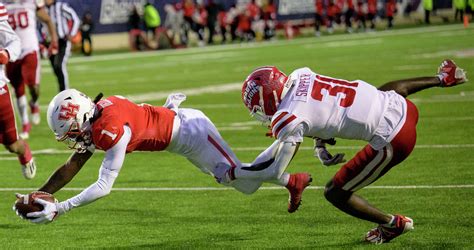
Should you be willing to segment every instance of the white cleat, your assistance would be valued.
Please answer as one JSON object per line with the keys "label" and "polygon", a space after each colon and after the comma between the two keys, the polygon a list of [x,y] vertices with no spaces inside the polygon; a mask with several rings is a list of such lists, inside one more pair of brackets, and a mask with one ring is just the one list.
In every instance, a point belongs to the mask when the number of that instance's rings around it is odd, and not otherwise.
{"label": "white cleat", "polygon": [[34,158],[32,158],[29,162],[24,165],[22,165],[22,173],[24,177],[24,178],[29,180],[34,178],[36,174],[36,164],[34,160]]}

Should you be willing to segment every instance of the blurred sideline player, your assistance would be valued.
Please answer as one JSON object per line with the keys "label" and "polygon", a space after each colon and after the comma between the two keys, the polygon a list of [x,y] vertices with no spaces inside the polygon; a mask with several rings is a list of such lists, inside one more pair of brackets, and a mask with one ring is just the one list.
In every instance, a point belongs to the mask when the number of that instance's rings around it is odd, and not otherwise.
{"label": "blurred sideline player", "polygon": [[65,2],[58,2],[54,0],[45,0],[48,12],[55,26],[58,37],[58,53],[50,55],[49,59],[59,85],[59,92],[69,88],[69,82],[68,73],[66,68],[71,49],[71,41],[78,33],[81,21],[74,10]]}
{"label": "blurred sideline player", "polygon": [[36,170],[36,166],[27,142],[18,138],[15,121],[15,117],[7,82],[9,82],[4,73],[4,65],[10,61],[15,61],[21,52],[21,47],[20,40],[13,30],[12,30],[7,21],[8,17],[7,11],[4,5],[0,2],[0,142],[11,152],[17,154],[22,167],[23,176],[27,179],[31,179],[35,176]]}
{"label": "blurred sideline player", "polygon": [[344,162],[343,154],[332,155],[325,149],[325,140],[335,142],[333,138],[364,140],[369,143],[338,171],[325,187],[325,198],[339,209],[352,216],[380,224],[368,232],[365,239],[369,242],[378,244],[386,242],[413,228],[413,219],[400,215],[390,215],[371,205],[355,192],[369,185],[385,174],[393,167],[406,159],[413,149],[416,141],[416,126],[418,119],[417,107],[405,97],[420,90],[436,86],[451,87],[466,81],[465,72],[454,64],[451,60],[446,60],[441,64],[437,77],[423,77],[389,82],[378,89],[361,80],[349,81],[316,74],[308,68],[298,69],[288,76],[273,66],[259,68],[250,74],[244,83],[242,93],[243,102],[254,117],[262,121],[271,123],[272,134],[278,139],[267,151],[272,151],[274,155],[268,155],[275,160],[269,167],[260,171],[247,171],[241,168],[216,169],[216,180],[226,183],[241,179],[252,179],[267,180],[280,177],[279,173],[284,172],[297,150],[304,137],[317,138],[315,151],[324,165],[332,165]]}
{"label": "blurred sideline player", "polygon": [[[122,166],[126,154],[135,151],[159,151],[166,150],[183,156],[205,173],[214,176],[213,172],[217,165],[241,166],[240,162],[220,135],[212,122],[199,110],[183,108],[178,108],[180,104],[186,97],[182,94],[174,94],[170,95],[164,107],[156,107],[145,104],[138,105],[120,96],[112,96],[100,101],[100,94],[94,102],[84,94],[74,89],[70,89],[61,92],[53,98],[49,105],[47,115],[49,125],[55,135],[57,140],[66,142],[76,150],[65,164],[61,166],[39,190],[53,194],[66,185],[78,172],[97,149],[107,151],[100,168],[98,180],[79,194],[65,201],[58,203],[44,203],[45,201],[37,200],[45,206],[44,211],[33,213],[28,215],[34,223],[42,223],[51,221],[58,215],[64,214],[72,209],[89,203],[109,194]],[[260,180],[240,180],[230,184],[237,190],[243,193],[250,194],[256,191],[262,184]],[[297,193],[297,190],[303,190],[296,181],[289,185],[285,184],[291,193]],[[281,185],[280,180],[270,180]]]}
{"label": "blurred sideline player", "polygon": [[14,87],[17,100],[17,104],[22,124],[22,133],[19,135],[23,138],[28,138],[31,127],[27,111],[27,99],[25,93],[25,85],[28,86],[31,97],[29,104],[32,116],[31,117],[32,123],[36,125],[40,123],[39,97],[40,93],[40,82],[39,43],[36,31],[36,22],[37,18],[47,25],[51,39],[50,49],[51,53],[57,51],[57,36],[52,22],[44,7],[44,0],[25,0],[21,1],[11,0],[4,1],[8,11],[8,22],[21,40],[22,50],[18,59],[14,62],[8,64],[6,72],[11,84]]}

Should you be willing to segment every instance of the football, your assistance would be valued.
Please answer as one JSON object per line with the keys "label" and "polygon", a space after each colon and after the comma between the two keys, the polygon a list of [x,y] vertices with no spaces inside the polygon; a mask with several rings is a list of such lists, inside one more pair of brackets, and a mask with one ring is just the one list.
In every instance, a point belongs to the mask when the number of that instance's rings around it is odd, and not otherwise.
{"label": "football", "polygon": [[34,199],[42,199],[51,202],[55,202],[57,201],[52,194],[40,191],[36,191],[29,194],[19,198],[18,197],[16,201],[14,207],[18,214],[26,218],[28,213],[33,212],[42,211],[44,207],[40,204],[34,202]]}

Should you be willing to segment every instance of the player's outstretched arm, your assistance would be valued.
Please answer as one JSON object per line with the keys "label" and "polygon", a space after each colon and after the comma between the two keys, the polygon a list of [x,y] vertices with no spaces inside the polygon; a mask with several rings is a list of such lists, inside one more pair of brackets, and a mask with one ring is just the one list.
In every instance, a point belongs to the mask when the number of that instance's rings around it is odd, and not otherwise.
{"label": "player's outstretched arm", "polygon": [[440,86],[442,81],[437,77],[419,77],[415,78],[412,78],[393,81],[387,83],[377,88],[382,91],[388,91],[392,90],[405,97],[412,94],[425,89]]}
{"label": "player's outstretched arm", "polygon": [[58,168],[51,176],[48,180],[38,191],[43,191],[51,194],[55,193],[62,188],[73,179],[73,177],[77,174],[87,161],[91,157],[93,153],[89,151],[86,151],[83,153],[74,152],[65,164]]}
{"label": "player's outstretched arm", "polygon": [[421,77],[399,80],[388,82],[377,89],[384,91],[388,91],[393,90],[399,94],[405,97],[412,94],[425,89],[435,87],[451,87],[456,85],[461,84],[467,81],[466,73],[463,69],[459,67],[450,59],[445,59],[441,64],[438,69],[437,75],[432,77]]}
{"label": "player's outstretched arm", "polygon": [[111,192],[113,184],[119,173],[125,158],[127,146],[131,138],[131,129],[124,125],[124,132],[123,134],[116,144],[106,151],[106,155],[101,165],[99,172],[99,177],[97,181],[85,189],[77,195],[61,202],[38,201],[43,205],[44,209],[39,212],[35,212],[27,214],[33,223],[47,223],[52,221],[58,216],[67,212],[74,208],[83,206],[109,194]]}

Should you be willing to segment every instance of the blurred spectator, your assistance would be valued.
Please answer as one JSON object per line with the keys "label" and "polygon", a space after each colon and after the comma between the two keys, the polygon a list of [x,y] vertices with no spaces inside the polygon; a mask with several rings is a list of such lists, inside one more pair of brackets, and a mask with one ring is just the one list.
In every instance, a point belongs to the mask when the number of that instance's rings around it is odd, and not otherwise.
{"label": "blurred spectator", "polygon": [[346,0],[347,10],[346,8],[345,17],[344,15],[345,19],[346,32],[351,33],[353,32],[352,25],[352,20],[354,16],[355,12],[354,5],[354,0]]}
{"label": "blurred spectator", "polygon": [[213,39],[215,32],[216,28],[216,24],[219,11],[219,6],[212,0],[208,0],[208,4],[206,5],[207,17],[207,27],[209,32],[208,43],[208,44],[212,44],[214,42]]}
{"label": "blurred spectator", "polygon": [[174,6],[170,4],[166,4],[164,8],[166,13],[166,18],[163,26],[167,29],[168,35],[172,43],[173,47],[181,47],[185,45],[185,36],[182,28],[184,23],[182,10],[178,9],[180,5],[176,5]]}
{"label": "blurred spectator", "polygon": [[[454,0],[455,14],[454,21],[458,20],[462,22],[463,22],[463,19],[464,11],[466,7],[466,0]],[[459,15],[459,20],[458,18]]]}
{"label": "blurred spectator", "polygon": [[253,30],[251,28],[251,19],[252,21],[251,15],[249,10],[245,10],[243,14],[242,12],[238,17],[238,25],[237,30],[239,33],[241,42],[242,41],[249,41],[254,39],[255,38],[255,34]]}
{"label": "blurred spectator", "polygon": [[395,0],[386,0],[386,10],[387,24],[387,28],[389,29],[393,28],[393,17],[397,10],[396,9],[396,4]]}
{"label": "blurred spectator", "polygon": [[193,0],[184,0],[183,7],[183,12],[185,24],[186,43],[190,42],[189,41],[188,36],[189,38],[189,30],[191,30],[197,33],[199,39],[198,43],[200,46],[204,45],[204,26],[203,24],[205,20],[203,20],[202,16],[203,14],[201,8],[197,8]]}
{"label": "blurred spectator", "polygon": [[228,23],[227,18],[227,13],[222,5],[220,3],[219,8],[218,19],[220,32],[222,37],[222,42],[220,43],[224,44],[225,43],[227,39],[226,37],[227,31],[227,26],[231,23]]}
{"label": "blurred spectator", "polygon": [[204,5],[201,0],[197,5],[196,11],[195,12],[193,16],[193,20],[195,24],[195,31],[198,35],[199,40],[198,43],[199,46],[204,46],[204,40],[205,32],[204,28],[207,26],[208,14],[208,13]]}
{"label": "blurred spectator", "polygon": [[83,16],[80,28],[81,33],[82,37],[81,44],[81,50],[84,55],[89,56],[90,56],[92,52],[92,48],[91,33],[93,29],[94,25],[92,17],[92,14],[89,12],[85,12]]}
{"label": "blurred spectator", "polygon": [[262,11],[262,18],[264,21],[264,39],[267,40],[275,36],[275,29],[276,11],[276,7],[273,0],[268,0],[268,2],[263,6]]}
{"label": "blurred spectator", "polygon": [[370,30],[373,31],[375,30],[375,21],[377,10],[377,0],[367,0],[367,7],[368,11],[367,18],[369,20],[370,24]]}
{"label": "blurred spectator", "polygon": [[425,14],[425,22],[426,24],[430,24],[430,14],[433,9],[433,0],[423,0],[423,6]]}
{"label": "blurred spectator", "polygon": [[365,9],[363,0],[357,0],[357,14],[358,30],[361,31],[365,31],[366,27],[366,9]]}
{"label": "blurred spectator", "polygon": [[227,13],[226,17],[227,21],[230,25],[230,28],[231,40],[234,41],[238,38],[237,34],[237,30],[239,22],[239,11],[236,6],[237,5],[233,4]]}
{"label": "blurred spectator", "polygon": [[333,27],[338,11],[338,7],[334,4],[334,0],[329,0],[327,11],[326,16],[327,14],[327,30],[329,34],[332,34],[333,32]]}
{"label": "blurred spectator", "polygon": [[144,19],[146,31],[147,38],[149,37],[149,33],[152,33],[152,37],[153,39],[157,39],[156,29],[158,28],[161,23],[161,19],[159,14],[156,8],[149,2],[147,2],[144,6]]}
{"label": "blurred spectator", "polygon": [[140,15],[136,6],[134,6],[129,17],[128,23],[129,35],[129,42],[131,51],[142,50],[149,47],[147,41],[147,39],[145,33],[142,29],[142,21]]}
{"label": "blurred spectator", "polygon": [[467,6],[466,9],[466,13],[470,13],[471,15],[471,19],[474,19],[474,0],[468,0]]}
{"label": "blurred spectator", "polygon": [[315,36],[319,37],[321,35],[320,30],[320,26],[322,25],[323,21],[324,10],[323,1],[325,0],[315,0]]}

